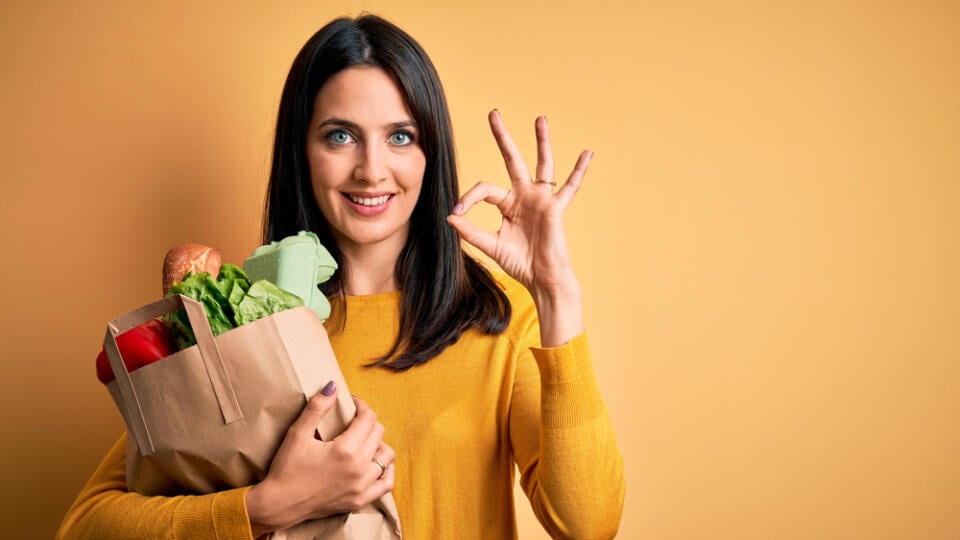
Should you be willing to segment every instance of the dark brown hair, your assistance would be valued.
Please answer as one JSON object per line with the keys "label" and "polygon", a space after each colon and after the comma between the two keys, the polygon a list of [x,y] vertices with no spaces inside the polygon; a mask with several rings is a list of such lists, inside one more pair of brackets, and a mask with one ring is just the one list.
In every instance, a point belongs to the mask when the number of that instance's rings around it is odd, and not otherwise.
{"label": "dark brown hair", "polygon": [[[264,242],[275,241],[303,230],[314,231],[342,267],[321,289],[329,296],[343,297],[344,267],[329,226],[315,200],[306,156],[305,143],[315,98],[323,84],[334,74],[353,66],[380,66],[398,82],[419,130],[419,143],[427,159],[420,197],[411,215],[409,236],[396,264],[395,275],[401,290],[399,335],[388,353],[370,363],[401,370],[429,361],[458,340],[464,331],[474,328],[486,333],[502,333],[511,317],[509,300],[486,269],[462,250],[458,233],[445,221],[459,194],[453,138],[447,103],[438,75],[427,54],[413,38],[388,21],[373,15],[364,15],[354,19],[343,18],[332,21],[310,38],[295,58],[283,90],[279,110],[264,221]],[[345,323],[345,302],[335,302],[334,332]]]}

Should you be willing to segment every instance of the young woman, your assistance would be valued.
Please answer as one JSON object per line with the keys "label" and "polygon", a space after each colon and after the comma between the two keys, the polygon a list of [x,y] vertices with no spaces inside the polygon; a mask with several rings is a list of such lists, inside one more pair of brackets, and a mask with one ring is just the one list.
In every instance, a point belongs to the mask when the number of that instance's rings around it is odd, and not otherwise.
{"label": "young woman", "polygon": [[[510,188],[480,182],[460,197],[449,117],[441,84],[427,55],[411,37],[387,21],[370,15],[333,21],[311,38],[294,61],[281,99],[265,220],[265,240],[276,240],[303,230],[315,231],[341,265],[324,292],[331,298],[335,313],[328,323],[333,348],[358,406],[358,417],[343,435],[328,443],[314,439],[314,426],[333,405],[336,388],[329,386],[310,401],[287,435],[264,480],[253,486],[200,496],[147,497],[125,491],[123,438],[109,453],[67,514],[60,532],[64,537],[133,537],[248,538],[287,528],[302,521],[357,509],[392,490],[406,539],[516,537],[513,494],[514,467],[519,467],[521,484],[539,521],[553,537],[602,538],[616,535],[625,491],[622,463],[608,415],[597,387],[583,325],[580,291],[567,252],[561,217],[580,186],[591,154],[584,151],[566,181],[556,182],[546,118],[536,119],[537,167],[532,176],[495,110],[489,116],[490,126],[506,163]],[[480,201],[497,206],[504,219],[496,234],[478,229],[464,215]],[[462,251],[461,238],[491,257],[507,274],[490,272]]]}

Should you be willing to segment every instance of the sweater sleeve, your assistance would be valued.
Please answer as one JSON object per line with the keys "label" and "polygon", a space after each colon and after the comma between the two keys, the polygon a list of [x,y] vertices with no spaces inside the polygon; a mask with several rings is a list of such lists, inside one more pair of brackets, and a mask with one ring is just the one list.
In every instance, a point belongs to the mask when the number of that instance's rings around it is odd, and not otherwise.
{"label": "sweater sleeve", "polygon": [[127,491],[125,473],[126,433],[110,450],[68,510],[57,533],[56,539],[93,538],[237,539],[252,537],[245,499],[248,488],[239,488],[205,495],[157,496],[146,496]]}
{"label": "sweater sleeve", "polygon": [[[612,423],[599,391],[585,333],[556,348],[522,347],[519,353],[510,417],[510,435],[516,461],[521,472],[520,482],[538,519],[553,538],[613,538],[619,527],[625,491],[622,456],[616,444]],[[539,330],[534,323],[526,334]],[[531,336],[525,341],[536,344],[537,339]]]}

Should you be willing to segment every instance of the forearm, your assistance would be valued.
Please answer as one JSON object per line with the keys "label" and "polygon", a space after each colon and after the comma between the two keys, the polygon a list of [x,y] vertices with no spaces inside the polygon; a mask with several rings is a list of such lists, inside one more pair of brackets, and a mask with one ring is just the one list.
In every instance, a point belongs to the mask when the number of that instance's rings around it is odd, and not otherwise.
{"label": "forearm", "polygon": [[58,533],[58,538],[171,538],[221,539],[232,538],[251,538],[249,523],[236,510],[238,501],[242,505],[244,490],[233,490],[200,496],[150,497],[133,493],[105,492],[87,499],[84,507],[67,515]]}
{"label": "forearm", "polygon": [[125,437],[121,437],[104,459],[68,511],[57,533],[58,538],[252,538],[244,504],[246,487],[207,495],[166,497],[158,496],[145,496],[127,491],[125,476]]}
{"label": "forearm", "polygon": [[585,336],[574,337],[568,346],[551,349],[533,349],[541,374],[541,412],[539,436],[539,454],[522,473],[521,481],[540,520],[554,537],[585,538],[609,538],[614,536],[619,526],[625,489],[622,455],[617,447],[611,420],[599,392]]}

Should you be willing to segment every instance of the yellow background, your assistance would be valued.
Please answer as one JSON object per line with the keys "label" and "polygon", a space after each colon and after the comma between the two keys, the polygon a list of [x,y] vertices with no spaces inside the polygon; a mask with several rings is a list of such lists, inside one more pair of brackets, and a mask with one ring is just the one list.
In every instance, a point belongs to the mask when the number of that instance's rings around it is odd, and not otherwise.
{"label": "yellow background", "polygon": [[[477,180],[507,182],[484,116],[496,106],[532,161],[534,116],[548,115],[559,169],[568,172],[581,148],[595,149],[596,157],[568,217],[569,239],[586,298],[586,316],[601,384],[624,452],[628,489],[621,539],[954,539],[960,536],[960,4],[954,1],[810,2],[611,1],[343,2],[3,2],[0,6],[0,231],[2,304],[2,451],[0,505],[5,538],[49,538],[71,500],[123,426],[119,414],[94,375],[93,363],[108,319],[159,296],[161,259],[169,245],[190,241],[219,246],[229,261],[239,262],[256,246],[275,112],[284,75],[302,42],[331,17],[368,10],[390,17],[420,40],[437,65],[451,102],[464,187]],[[521,538],[542,538],[524,507]],[[493,227],[492,213],[476,211],[477,219]]]}

